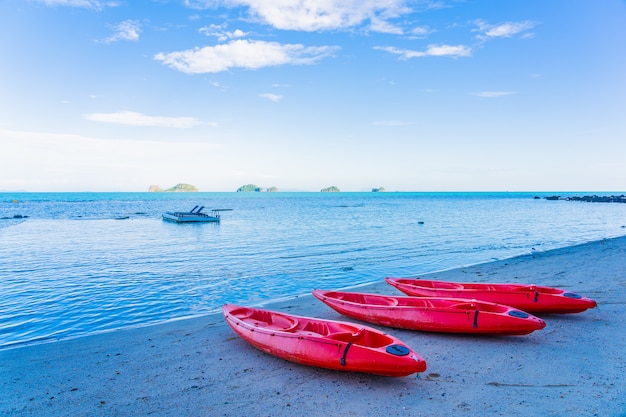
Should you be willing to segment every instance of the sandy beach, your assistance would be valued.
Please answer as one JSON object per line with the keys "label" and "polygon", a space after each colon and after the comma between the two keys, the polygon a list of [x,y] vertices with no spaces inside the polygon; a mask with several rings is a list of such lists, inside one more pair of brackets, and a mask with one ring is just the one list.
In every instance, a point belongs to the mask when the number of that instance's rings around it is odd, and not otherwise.
{"label": "sandy beach", "polygon": [[[384,416],[622,416],[626,415],[626,308],[626,237],[597,242],[432,274],[428,278],[453,281],[530,283],[563,288],[596,299],[599,307],[576,315],[543,315],[548,327],[526,336],[493,337],[423,333],[374,326],[400,338],[426,359],[429,369],[418,377],[393,378],[337,372],[293,364],[258,351],[235,335],[219,314],[10,350],[0,351],[0,416],[289,416],[293,415]],[[266,306],[295,314],[349,321],[309,295]],[[359,287],[358,291],[402,295],[380,279],[380,283]]]}

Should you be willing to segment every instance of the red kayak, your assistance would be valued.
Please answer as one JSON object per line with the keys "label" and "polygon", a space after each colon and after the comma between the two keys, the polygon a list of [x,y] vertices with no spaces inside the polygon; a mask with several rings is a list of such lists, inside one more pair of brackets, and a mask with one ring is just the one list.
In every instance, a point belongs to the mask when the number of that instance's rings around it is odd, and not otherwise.
{"label": "red kayak", "polygon": [[473,300],[442,298],[401,297],[372,294],[332,291],[313,290],[313,295],[338,312],[349,317],[385,326],[422,331],[460,333],[514,335],[524,335],[546,327],[544,321],[525,312],[503,305]]}
{"label": "red kayak", "polygon": [[290,361],[306,365],[336,370],[359,372],[386,376],[401,377],[426,370],[426,363],[419,355],[396,338],[372,328],[351,323],[296,316],[267,310],[230,305],[224,305],[223,310],[226,320],[235,333],[254,346],[267,353]]}
{"label": "red kayak", "polygon": [[595,300],[570,292],[556,288],[532,285],[479,283],[462,283],[416,279],[394,278],[387,277],[385,281],[407,295],[423,297],[443,297],[473,299],[507,305],[531,313],[578,313],[597,306]]}

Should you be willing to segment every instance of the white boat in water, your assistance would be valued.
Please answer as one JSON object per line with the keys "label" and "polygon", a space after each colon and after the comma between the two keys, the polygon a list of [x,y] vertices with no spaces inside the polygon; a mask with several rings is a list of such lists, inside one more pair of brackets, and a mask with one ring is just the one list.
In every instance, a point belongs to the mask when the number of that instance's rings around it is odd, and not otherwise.
{"label": "white boat in water", "polygon": [[212,209],[210,214],[204,213],[201,211],[205,208],[204,206],[200,207],[196,206],[188,212],[167,212],[162,215],[163,220],[172,222],[181,223],[208,222],[220,222],[220,211],[229,211],[233,209]]}

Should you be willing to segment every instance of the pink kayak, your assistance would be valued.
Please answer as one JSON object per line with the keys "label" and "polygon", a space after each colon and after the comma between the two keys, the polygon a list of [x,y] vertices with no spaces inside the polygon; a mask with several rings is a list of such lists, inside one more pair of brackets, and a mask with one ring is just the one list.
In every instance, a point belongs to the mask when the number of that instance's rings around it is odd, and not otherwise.
{"label": "pink kayak", "polygon": [[595,301],[581,295],[556,288],[542,286],[518,284],[464,283],[404,278],[395,278],[387,277],[385,281],[407,295],[422,297],[444,297],[473,299],[507,305],[531,313],[578,313],[597,306]]}
{"label": "pink kayak", "polygon": [[338,312],[346,316],[376,324],[399,328],[422,331],[460,333],[514,335],[524,335],[545,328],[545,321],[527,313],[508,306],[473,300],[442,298],[399,297],[373,294],[333,291],[313,290],[313,295]]}
{"label": "pink kayak", "polygon": [[286,360],[306,365],[336,370],[359,372],[396,377],[405,376],[426,370],[426,362],[418,354],[396,338],[373,328],[346,322],[327,320],[298,316],[267,310],[230,305],[223,305],[223,312],[226,320],[235,333],[260,350]]}

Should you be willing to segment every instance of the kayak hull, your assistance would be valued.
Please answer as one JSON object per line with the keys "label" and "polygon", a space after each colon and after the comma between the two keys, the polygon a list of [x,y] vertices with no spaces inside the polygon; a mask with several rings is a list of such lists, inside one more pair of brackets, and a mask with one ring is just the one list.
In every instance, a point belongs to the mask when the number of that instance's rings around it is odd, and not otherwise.
{"label": "kayak hull", "polygon": [[226,304],[223,308],[225,319],[234,332],[253,346],[271,355],[293,362],[305,365],[341,371],[360,372],[393,377],[401,377],[426,370],[426,362],[414,351],[396,338],[372,328],[351,323],[297,316],[268,310]]}
{"label": "kayak hull", "polygon": [[513,284],[465,283],[403,278],[397,278],[387,277],[385,281],[407,295],[421,297],[443,297],[472,299],[506,305],[531,313],[563,314],[578,313],[594,308],[598,305],[595,300],[557,288],[533,285]]}
{"label": "kayak hull", "polygon": [[434,332],[507,335],[525,335],[544,328],[546,325],[544,321],[534,316],[511,307],[497,304],[464,299],[401,297],[349,292],[314,290],[313,295],[339,313],[352,318],[385,326],[421,331]]}

